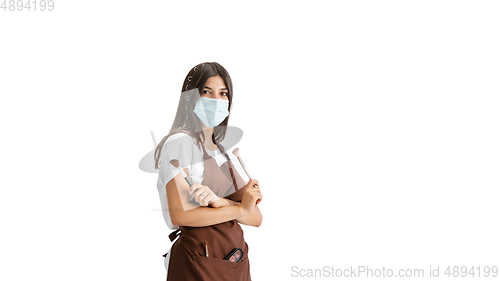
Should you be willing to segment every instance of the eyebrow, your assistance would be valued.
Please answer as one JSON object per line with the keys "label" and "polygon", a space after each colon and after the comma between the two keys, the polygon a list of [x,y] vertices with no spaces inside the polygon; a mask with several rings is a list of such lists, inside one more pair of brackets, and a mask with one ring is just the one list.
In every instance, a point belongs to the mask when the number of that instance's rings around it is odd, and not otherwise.
{"label": "eyebrow", "polygon": [[[203,87],[206,88],[210,90],[211,90],[213,89],[207,86]],[[219,90],[227,90],[227,88],[222,88]]]}

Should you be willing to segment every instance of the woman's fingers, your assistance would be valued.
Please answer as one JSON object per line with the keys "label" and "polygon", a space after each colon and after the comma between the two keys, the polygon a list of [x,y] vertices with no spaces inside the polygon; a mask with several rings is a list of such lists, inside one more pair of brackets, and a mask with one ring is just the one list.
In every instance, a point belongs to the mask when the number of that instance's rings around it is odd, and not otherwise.
{"label": "woman's fingers", "polygon": [[199,183],[194,183],[193,185],[189,187],[190,189],[190,195],[197,190],[201,188],[202,185]]}
{"label": "woman's fingers", "polygon": [[209,202],[214,202],[220,199],[208,186],[200,185],[198,189],[194,191],[195,196],[194,197],[196,202],[200,204],[202,206],[208,206]]}
{"label": "woman's fingers", "polygon": [[193,190],[195,201],[199,203],[199,198],[202,193],[205,192],[205,186],[200,185],[194,190]]}
{"label": "woman's fingers", "polygon": [[206,206],[208,205],[208,201],[211,199],[213,199],[213,195],[215,194],[206,192],[200,195],[200,205],[202,206]]}
{"label": "woman's fingers", "polygon": [[211,202],[217,201],[219,198],[218,196],[213,193],[211,193],[211,194],[202,199],[202,203],[200,205],[204,206],[208,206]]}
{"label": "woman's fingers", "polygon": [[252,198],[254,199],[255,205],[255,206],[261,202],[263,198],[262,194],[259,187],[254,187],[250,189],[250,191],[252,194]]}
{"label": "woman's fingers", "polygon": [[200,205],[202,206],[206,206],[208,205],[208,201],[209,195],[203,197],[203,194],[200,201]]}
{"label": "woman's fingers", "polygon": [[209,192],[206,186],[202,186],[201,188],[196,191],[195,192],[195,197],[197,202],[201,204],[201,200],[207,196]]}
{"label": "woman's fingers", "polygon": [[256,191],[251,191],[251,195],[254,202],[257,201],[257,200],[262,198],[262,193],[261,195],[260,191],[258,191],[254,190]]}
{"label": "woman's fingers", "polygon": [[260,203],[263,199],[263,196],[260,192],[259,195],[260,195],[256,201],[256,205]]}
{"label": "woman's fingers", "polygon": [[252,179],[247,183],[247,187],[258,187],[259,185],[258,181],[254,179]]}

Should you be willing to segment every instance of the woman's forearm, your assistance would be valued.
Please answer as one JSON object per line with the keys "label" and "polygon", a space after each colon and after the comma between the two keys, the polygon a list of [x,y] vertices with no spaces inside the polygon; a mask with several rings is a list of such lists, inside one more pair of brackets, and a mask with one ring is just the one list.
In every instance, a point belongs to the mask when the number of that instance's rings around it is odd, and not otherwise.
{"label": "woman's forearm", "polygon": [[246,212],[240,207],[240,203],[225,199],[221,199],[211,204],[212,207],[203,207],[192,204],[186,199],[190,197],[190,189],[181,174],[177,174],[166,186],[169,213],[172,224],[176,226],[185,226],[200,227],[212,225],[236,219],[239,222],[248,225],[259,226],[262,220],[262,216],[258,208],[251,213]]}
{"label": "woman's forearm", "polygon": [[195,227],[200,227],[212,225],[232,220],[237,219],[245,215],[243,209],[238,206],[228,206],[226,207],[217,208],[205,207],[199,207],[185,211],[181,211],[177,212],[171,214],[172,223],[175,225],[190,226]]}
{"label": "woman's forearm", "polygon": [[261,225],[262,221],[262,215],[258,207],[255,207],[254,211],[251,213],[245,216],[242,216],[236,219],[239,222],[243,224],[252,226],[257,227],[258,227]]}
{"label": "woman's forearm", "polygon": [[[262,221],[262,215],[258,207],[256,207],[253,212],[247,215],[236,218],[237,221],[243,224],[258,227],[261,225]],[[228,199],[224,199],[220,201],[219,207],[236,206],[238,206],[242,203],[236,202]]]}

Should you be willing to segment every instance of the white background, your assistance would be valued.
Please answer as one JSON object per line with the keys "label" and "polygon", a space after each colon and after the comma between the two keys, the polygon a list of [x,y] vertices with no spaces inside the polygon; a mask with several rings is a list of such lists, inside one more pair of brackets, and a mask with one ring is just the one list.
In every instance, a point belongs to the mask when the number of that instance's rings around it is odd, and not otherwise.
{"label": "white background", "polygon": [[254,177],[259,180],[265,200],[259,205],[265,218],[260,228],[244,227],[249,250],[252,280],[294,280],[292,269],[362,266],[373,268],[419,268],[440,267],[443,278],[446,266],[500,266],[499,192],[500,48],[500,4],[496,1],[256,1],[242,3],[227,1],[56,1],[53,12],[0,12],[0,37],[1,197],[1,280],[166,280],[162,256],[170,246],[168,229],[161,214],[156,184],[157,174],[141,172],[137,164],[153,147],[150,131],[155,133],[158,143],[171,127],[185,74],[196,64],[209,61],[220,62],[234,78],[234,105],[229,124],[244,129],[241,154]]}

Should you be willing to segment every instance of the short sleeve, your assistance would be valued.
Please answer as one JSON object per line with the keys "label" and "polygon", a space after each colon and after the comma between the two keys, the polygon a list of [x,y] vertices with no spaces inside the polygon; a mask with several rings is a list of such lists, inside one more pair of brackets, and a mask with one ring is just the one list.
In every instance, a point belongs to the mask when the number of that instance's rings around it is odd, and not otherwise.
{"label": "short sleeve", "polygon": [[193,163],[193,148],[195,144],[192,137],[187,134],[183,133],[177,133],[170,136],[166,141],[161,151],[160,163],[159,168],[159,176],[162,177],[162,182],[166,184],[179,173],[178,169],[173,166],[170,161],[175,159],[179,161],[179,165],[181,169],[188,167],[191,172]]}

